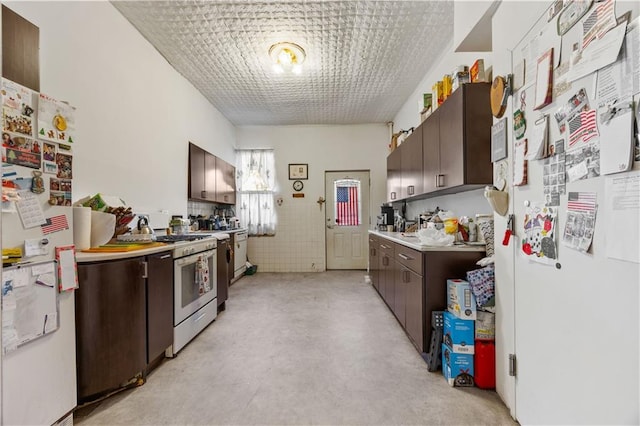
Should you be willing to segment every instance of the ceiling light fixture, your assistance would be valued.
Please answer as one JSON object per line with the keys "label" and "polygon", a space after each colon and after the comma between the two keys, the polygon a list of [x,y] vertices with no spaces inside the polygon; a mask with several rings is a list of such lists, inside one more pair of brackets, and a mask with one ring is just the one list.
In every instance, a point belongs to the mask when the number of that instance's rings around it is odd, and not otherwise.
{"label": "ceiling light fixture", "polygon": [[280,42],[271,46],[269,50],[269,54],[274,64],[273,68],[276,73],[291,72],[295,74],[300,74],[302,70],[302,64],[305,60],[306,54],[303,48],[295,43],[287,42]]}

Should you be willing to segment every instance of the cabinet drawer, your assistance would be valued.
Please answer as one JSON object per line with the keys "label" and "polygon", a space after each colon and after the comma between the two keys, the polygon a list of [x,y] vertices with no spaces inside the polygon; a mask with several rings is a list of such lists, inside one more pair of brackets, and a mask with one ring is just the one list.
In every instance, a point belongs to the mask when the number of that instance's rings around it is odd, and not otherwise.
{"label": "cabinet drawer", "polygon": [[380,251],[387,254],[392,258],[394,257],[395,247],[395,243],[385,240],[381,240],[379,244],[379,247]]}
{"label": "cabinet drawer", "polygon": [[395,255],[394,257],[396,261],[410,269],[415,272],[419,275],[423,275],[423,257],[421,252],[399,245],[397,245],[395,249]]}

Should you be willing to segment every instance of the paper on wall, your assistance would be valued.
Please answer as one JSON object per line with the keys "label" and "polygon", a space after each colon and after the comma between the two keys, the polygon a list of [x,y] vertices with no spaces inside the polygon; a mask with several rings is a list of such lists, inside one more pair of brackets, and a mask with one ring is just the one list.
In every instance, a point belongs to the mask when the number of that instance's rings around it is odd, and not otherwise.
{"label": "paper on wall", "polygon": [[527,184],[527,167],[528,167],[526,158],[527,150],[527,138],[515,141],[514,152],[514,175],[513,186],[519,186]]}
{"label": "paper on wall", "polygon": [[596,177],[600,175],[600,147],[598,141],[593,141],[578,146],[566,152],[565,161],[566,176],[568,181],[572,182],[577,180]]}
{"label": "paper on wall", "polygon": [[568,195],[566,223],[563,234],[563,245],[582,252],[587,252],[591,245],[596,222],[597,196],[595,192],[570,192]]}
{"label": "paper on wall", "polygon": [[581,53],[567,74],[567,80],[570,82],[593,73],[598,70],[616,61],[625,36],[627,23],[624,22],[608,32],[600,39],[594,41],[585,49]]}
{"label": "paper on wall", "polygon": [[604,175],[626,171],[632,167],[634,142],[633,131],[633,104],[630,98],[626,101],[615,104],[610,107],[606,107],[599,109],[601,120],[600,128],[601,174]]}
{"label": "paper on wall", "polygon": [[526,210],[523,222],[524,228],[523,236],[521,243],[520,253],[528,259],[536,262],[550,265],[555,263],[557,257],[557,253],[555,239],[555,225],[557,214],[557,208],[545,206],[537,203],[531,203]]}
{"label": "paper on wall", "polygon": [[545,158],[548,154],[547,144],[548,146],[548,116],[544,116],[535,122],[531,132],[531,136],[528,141],[527,156],[527,160],[533,160]]}
{"label": "paper on wall", "polygon": [[640,215],[640,171],[633,171],[627,173],[605,177],[605,201],[604,206],[605,210],[606,250],[607,257],[631,262],[640,263],[640,226],[638,219]]}

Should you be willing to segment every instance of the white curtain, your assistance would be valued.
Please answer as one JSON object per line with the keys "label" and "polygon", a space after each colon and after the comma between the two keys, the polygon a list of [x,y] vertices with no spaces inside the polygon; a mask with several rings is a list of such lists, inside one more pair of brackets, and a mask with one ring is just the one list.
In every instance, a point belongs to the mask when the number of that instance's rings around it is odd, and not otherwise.
{"label": "white curtain", "polygon": [[238,150],[237,155],[237,172],[236,185],[238,194],[237,207],[242,225],[247,227],[249,235],[275,235],[276,223],[276,218],[274,206],[274,193],[276,189],[275,164],[274,150]]}

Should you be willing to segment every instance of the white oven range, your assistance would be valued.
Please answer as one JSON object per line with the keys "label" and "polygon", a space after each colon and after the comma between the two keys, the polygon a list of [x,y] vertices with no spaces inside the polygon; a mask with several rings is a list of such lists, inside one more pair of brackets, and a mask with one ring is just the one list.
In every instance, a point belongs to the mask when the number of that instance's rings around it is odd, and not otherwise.
{"label": "white oven range", "polygon": [[174,266],[174,321],[173,344],[167,351],[166,355],[170,357],[174,356],[199,333],[216,318],[217,313],[216,248],[218,239],[187,235],[172,235],[164,237],[157,237],[159,241],[170,242],[189,241],[189,244],[181,244],[173,250]]}

